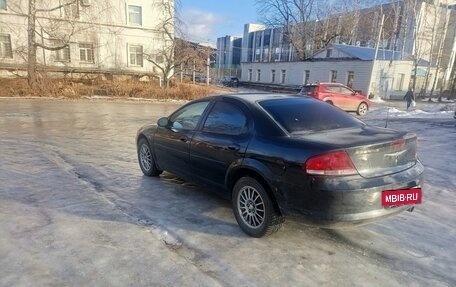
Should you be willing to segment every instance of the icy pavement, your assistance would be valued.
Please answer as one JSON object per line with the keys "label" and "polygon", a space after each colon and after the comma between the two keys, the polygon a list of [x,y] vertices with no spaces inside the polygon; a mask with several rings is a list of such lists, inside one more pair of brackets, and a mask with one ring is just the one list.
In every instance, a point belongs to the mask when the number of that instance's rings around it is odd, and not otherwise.
{"label": "icy pavement", "polygon": [[426,168],[423,203],[412,213],[406,212],[378,223],[348,230],[323,230],[288,221],[280,232],[268,238],[258,239],[249,238],[237,227],[229,202],[166,173],[159,178],[143,177],[137,164],[134,137],[139,127],[173,111],[181,103],[131,103],[96,101],[2,100],[0,104],[0,286],[318,286],[456,286],[456,162],[456,123],[450,111],[440,112],[442,104],[418,105],[416,111],[404,112],[403,103],[376,103],[364,121],[383,127],[388,116],[388,127],[416,132],[419,137],[419,155]]}

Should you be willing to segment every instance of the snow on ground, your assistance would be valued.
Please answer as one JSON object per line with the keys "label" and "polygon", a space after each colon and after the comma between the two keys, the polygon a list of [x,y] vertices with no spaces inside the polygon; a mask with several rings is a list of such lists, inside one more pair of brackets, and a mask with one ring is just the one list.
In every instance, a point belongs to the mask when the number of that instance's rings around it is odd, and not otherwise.
{"label": "snow on ground", "polygon": [[390,107],[384,107],[380,108],[371,110],[369,117],[381,117],[402,118],[448,118],[454,116],[454,111],[450,111],[446,110],[442,111],[440,109],[427,111],[419,109],[413,109],[409,111],[400,110],[394,107],[388,108]]}
{"label": "snow on ground", "polygon": [[301,223],[288,221],[280,232],[268,238],[256,239],[247,237],[237,225],[228,202],[200,188],[166,173],[158,178],[143,177],[137,164],[134,137],[139,127],[170,113],[182,103],[159,103],[115,102],[99,100],[64,101],[0,99],[0,286],[291,286],[456,286],[456,163],[456,121],[450,111],[453,103],[434,103],[418,102],[415,110],[406,112],[404,102],[376,102],[363,120],[372,125],[384,126],[388,116],[388,127],[417,133],[419,140],[419,156],[426,168],[423,203],[412,213],[405,212],[395,217],[362,227],[338,230],[328,230],[305,226]]}

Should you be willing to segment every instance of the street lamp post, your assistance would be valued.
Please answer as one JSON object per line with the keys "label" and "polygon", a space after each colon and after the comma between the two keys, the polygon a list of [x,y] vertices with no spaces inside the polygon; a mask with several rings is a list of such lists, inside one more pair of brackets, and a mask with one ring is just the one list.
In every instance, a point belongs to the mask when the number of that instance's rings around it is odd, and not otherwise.
{"label": "street lamp post", "polygon": [[210,75],[210,54],[208,54],[207,60],[206,75],[206,85],[209,85],[210,80],[209,75],[210,77],[209,73]]}

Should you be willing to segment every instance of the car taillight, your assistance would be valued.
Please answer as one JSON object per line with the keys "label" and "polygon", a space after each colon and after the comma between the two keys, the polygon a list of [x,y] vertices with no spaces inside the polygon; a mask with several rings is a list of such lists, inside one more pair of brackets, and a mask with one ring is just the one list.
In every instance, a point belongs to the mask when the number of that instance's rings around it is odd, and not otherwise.
{"label": "car taillight", "polygon": [[315,175],[323,175],[338,176],[353,175],[358,173],[351,160],[348,154],[344,151],[336,151],[312,157],[307,160],[305,164],[305,169],[308,174]]}
{"label": "car taillight", "polygon": [[401,148],[405,147],[406,141],[403,139],[399,139],[401,140],[397,140],[391,143],[391,147],[396,148]]}

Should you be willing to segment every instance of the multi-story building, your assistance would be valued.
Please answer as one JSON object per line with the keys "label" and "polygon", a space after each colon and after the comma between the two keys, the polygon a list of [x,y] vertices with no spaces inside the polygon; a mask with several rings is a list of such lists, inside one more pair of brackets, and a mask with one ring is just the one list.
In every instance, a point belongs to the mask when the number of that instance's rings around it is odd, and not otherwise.
{"label": "multi-story building", "polygon": [[[245,24],[241,56],[242,80],[247,81],[271,83],[270,77],[264,77],[261,72],[264,68],[268,71],[276,71],[270,75],[277,83],[285,85],[300,85],[305,83],[303,73],[292,66],[307,66],[306,70],[316,66],[310,63],[318,57],[319,67],[328,66],[328,71],[313,73],[314,76],[319,74],[324,75],[321,79],[313,77],[313,81],[327,81],[331,71],[336,71],[340,68],[345,69],[350,61],[359,60],[359,55],[343,58],[333,56],[321,57],[321,52],[329,53],[333,50],[345,49],[341,45],[359,47],[365,47],[366,49],[356,49],[357,53],[369,50],[394,51],[400,58],[382,59],[380,53],[377,58],[373,56],[362,61],[372,61],[370,71],[353,69],[352,73],[369,75],[366,79],[378,72],[374,70],[376,60],[401,61],[398,75],[388,74],[388,80],[385,85],[390,87],[408,86],[416,75],[418,84],[417,89],[429,90],[434,84],[435,72],[439,74],[437,87],[448,87],[451,77],[455,77],[456,39],[456,7],[443,0],[432,4],[428,1],[399,1],[334,15],[327,19],[303,23],[302,27],[308,30],[301,35],[307,35],[310,41],[299,41],[306,46],[298,47],[288,38],[284,36],[288,32],[282,27],[270,28],[257,24]],[[358,87],[356,81],[354,88],[370,93],[386,95],[379,82],[364,83]],[[337,49],[330,49],[329,43],[335,44]],[[426,77],[432,71],[434,76]],[[329,66],[322,62],[332,62]],[[272,67],[271,63],[276,63],[276,68]],[[404,71],[404,67],[408,67],[409,71]],[[271,76],[279,73],[282,76]],[[298,48],[302,53],[296,53]],[[408,65],[402,64],[408,60]],[[372,82],[378,78],[372,77]],[[304,59],[299,57],[306,55]],[[424,82],[423,77],[428,78]],[[252,77],[248,76],[257,73]]]}
{"label": "multi-story building", "polygon": [[[40,67],[51,71],[100,72],[120,72],[138,74],[153,74],[157,72],[156,66],[146,59],[159,64],[165,61],[163,54],[169,47],[173,36],[169,37],[163,29],[168,29],[169,35],[174,35],[172,22],[167,28],[165,24],[166,20],[173,19],[173,0],[55,0],[29,1],[0,0],[0,68],[5,75],[5,70],[21,70],[26,66],[31,43],[35,41],[37,62]],[[29,30],[34,28],[30,24],[34,25],[35,40],[31,41]],[[29,3],[35,4],[34,9],[29,9]]]}
{"label": "multi-story building", "polygon": [[231,36],[226,36],[224,37],[217,38],[217,48],[216,61],[218,68],[225,69],[231,69],[229,68],[235,69],[240,65],[241,53],[242,38]]}

